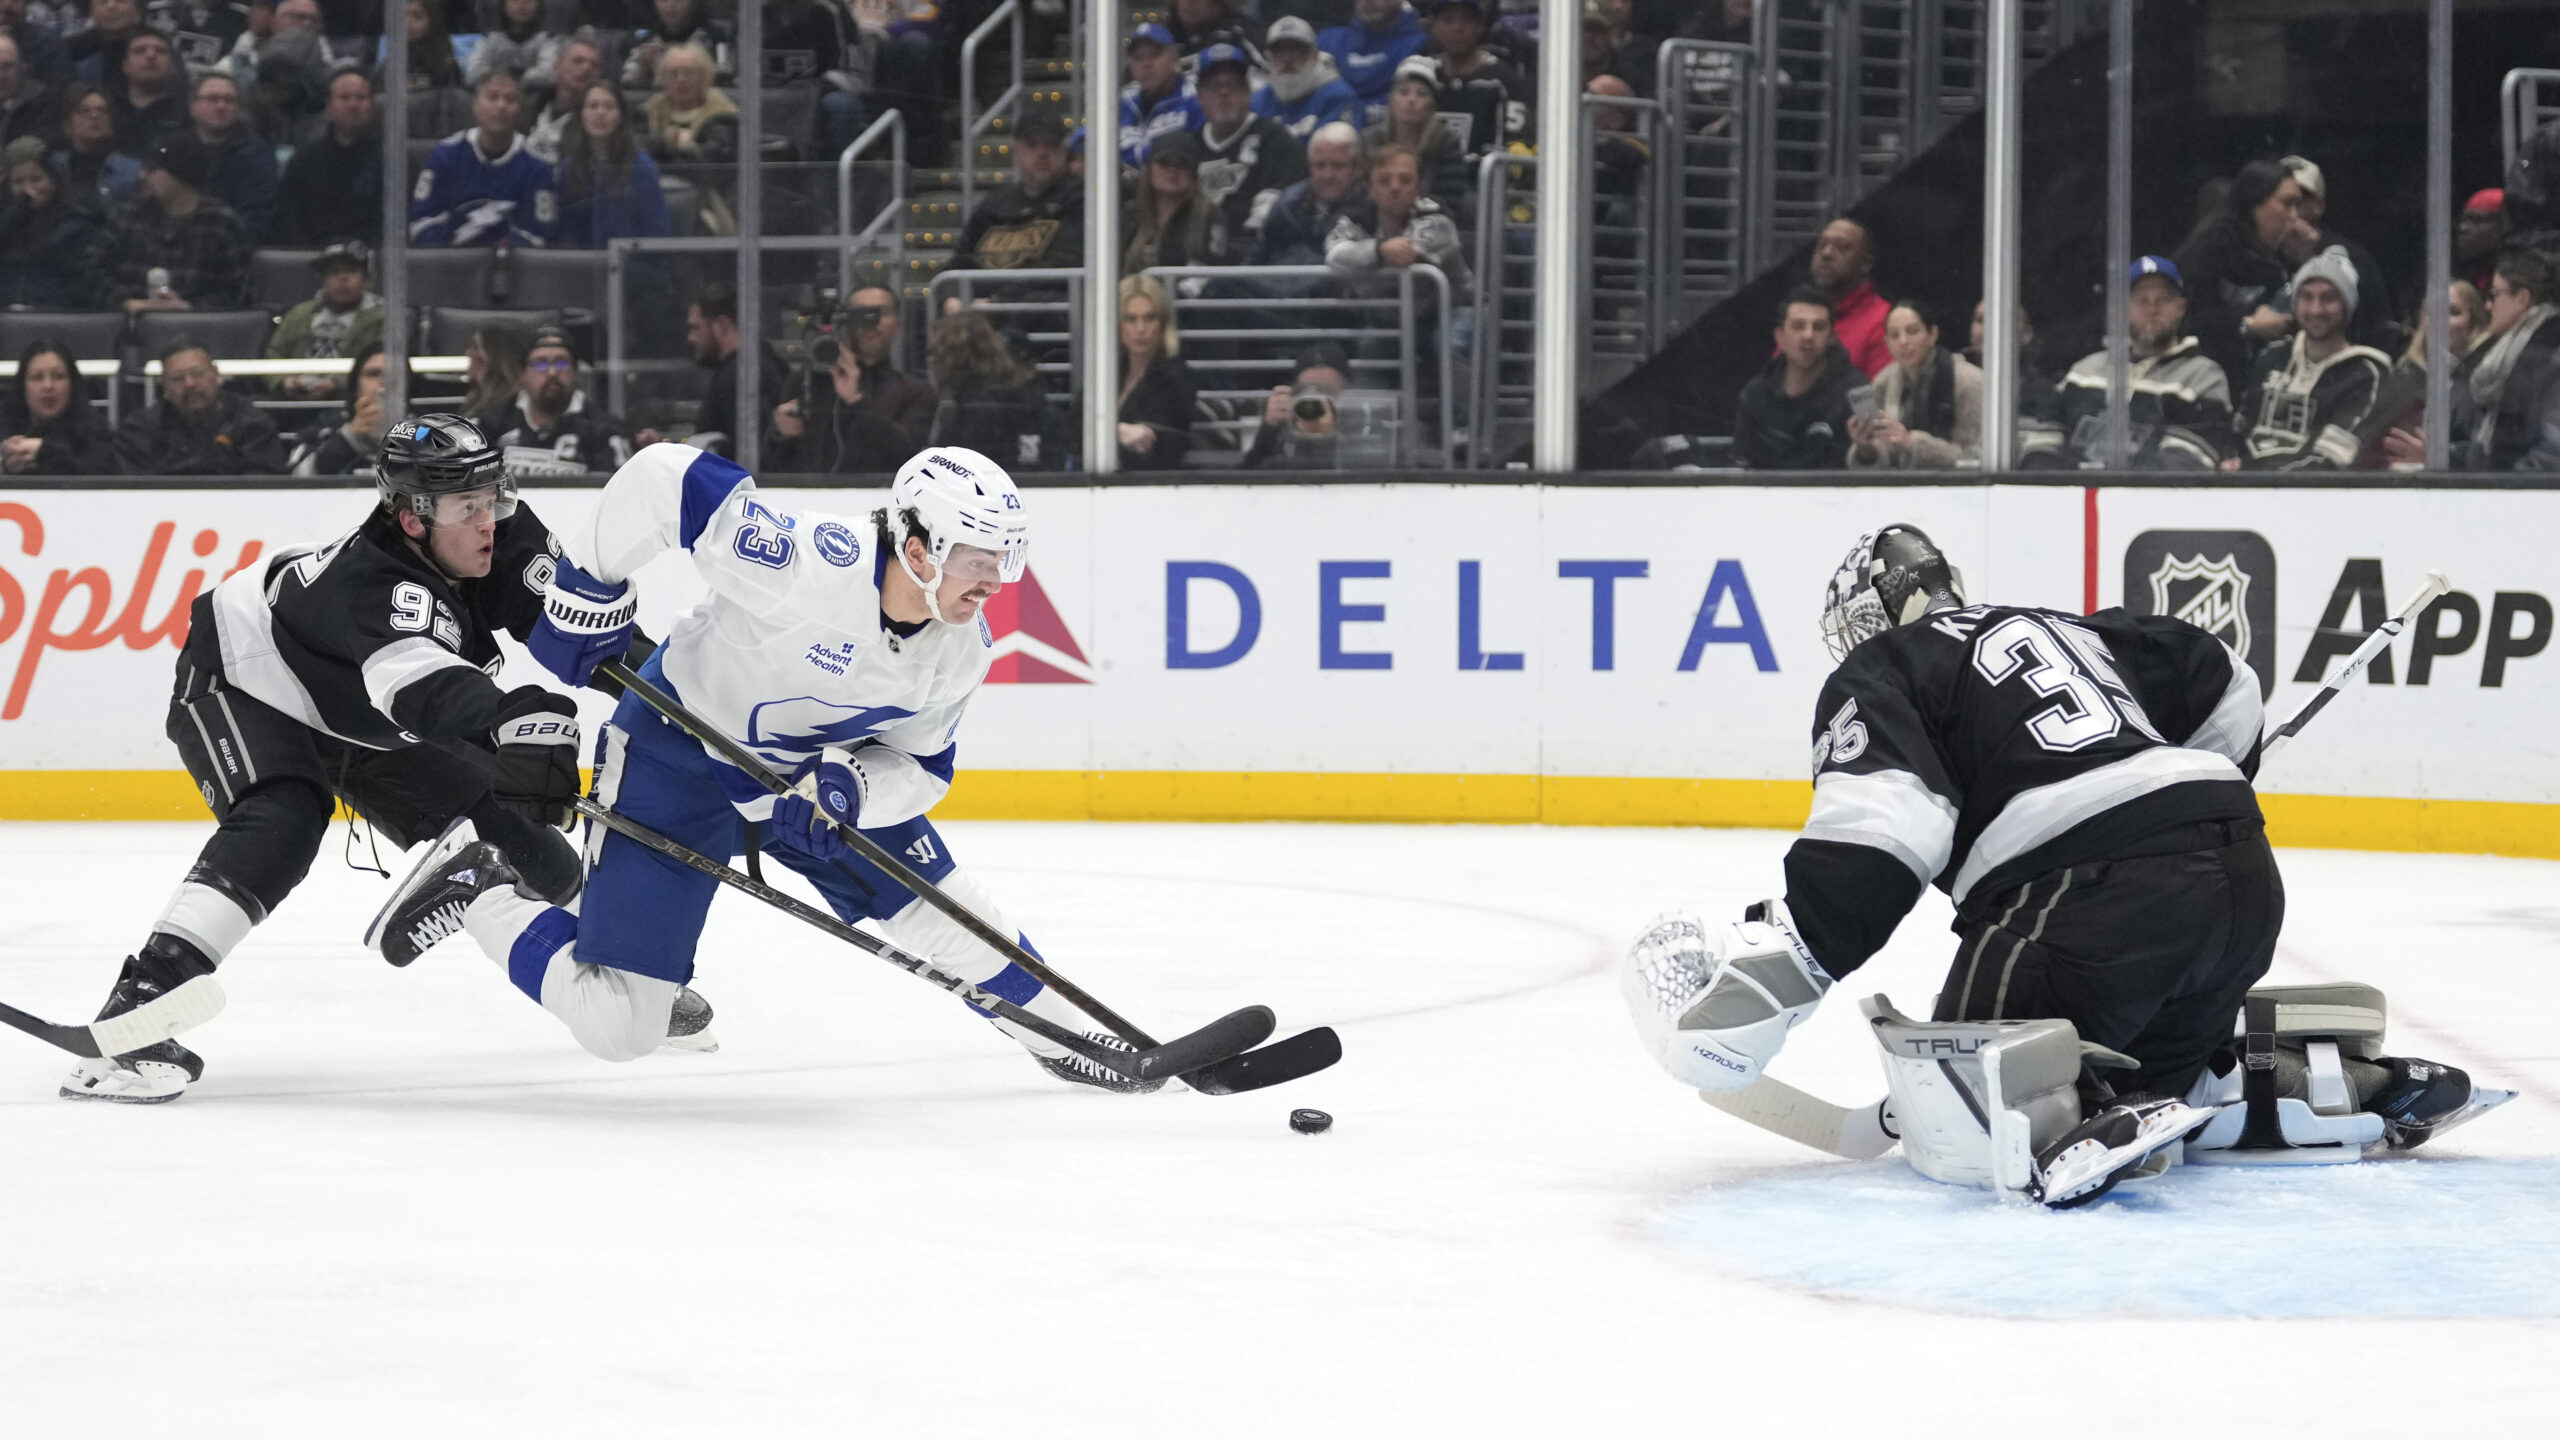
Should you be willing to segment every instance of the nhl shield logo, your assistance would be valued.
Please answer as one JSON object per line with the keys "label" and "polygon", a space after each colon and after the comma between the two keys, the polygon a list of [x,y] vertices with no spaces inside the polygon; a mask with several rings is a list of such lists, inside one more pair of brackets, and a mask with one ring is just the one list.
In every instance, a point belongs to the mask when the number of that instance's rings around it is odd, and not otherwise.
{"label": "nhl shield logo", "polygon": [[2171,616],[2217,636],[2258,673],[2262,695],[2271,694],[2275,680],[2276,557],[2266,537],[2251,531],[2146,531],[2135,537],[2124,553],[2124,605],[2134,613]]}

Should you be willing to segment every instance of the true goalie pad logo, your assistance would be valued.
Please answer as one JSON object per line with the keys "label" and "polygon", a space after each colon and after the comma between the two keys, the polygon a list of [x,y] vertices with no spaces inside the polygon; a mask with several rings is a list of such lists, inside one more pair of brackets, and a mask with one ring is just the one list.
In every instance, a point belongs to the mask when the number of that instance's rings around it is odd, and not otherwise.
{"label": "true goalie pad logo", "polygon": [[2275,629],[2276,557],[2266,537],[2251,531],[2146,531],[2130,542],[2125,554],[2124,604],[2135,615],[2169,615],[2213,634],[2246,661],[2259,678],[2262,696],[2271,695],[2276,678]]}

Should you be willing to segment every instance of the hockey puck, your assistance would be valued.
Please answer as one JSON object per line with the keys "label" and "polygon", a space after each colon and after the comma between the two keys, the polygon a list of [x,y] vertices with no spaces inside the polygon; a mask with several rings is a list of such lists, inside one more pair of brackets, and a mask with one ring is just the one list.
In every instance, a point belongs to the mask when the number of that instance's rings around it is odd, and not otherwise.
{"label": "hockey puck", "polygon": [[1330,1129],[1334,1118],[1325,1111],[1308,1108],[1299,1108],[1292,1111],[1289,1117],[1290,1129],[1301,1134],[1320,1134]]}

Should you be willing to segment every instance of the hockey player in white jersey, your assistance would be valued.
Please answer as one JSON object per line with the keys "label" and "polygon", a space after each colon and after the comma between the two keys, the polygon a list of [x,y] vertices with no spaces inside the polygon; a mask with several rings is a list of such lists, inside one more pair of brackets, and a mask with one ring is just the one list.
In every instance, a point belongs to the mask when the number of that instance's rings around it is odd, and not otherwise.
{"label": "hockey player in white jersey", "polygon": [[[1121,1040],[847,849],[834,824],[848,821],[997,927],[1012,928],[926,818],[950,785],[961,717],[993,660],[983,603],[1023,571],[1031,531],[1021,498],[1005,471],[974,450],[931,448],[901,468],[885,509],[843,518],[776,505],[734,462],[677,444],[653,444],[618,469],[586,524],[567,526],[544,616],[527,648],[553,673],[583,681],[603,660],[623,654],[635,611],[629,577],[668,549],[688,550],[711,595],[680,618],[640,672],[799,784],[778,798],[629,695],[601,738],[596,800],[699,852],[723,861],[757,847],[806,877],[845,921],[877,920],[893,942],[1034,1013],[1121,1049]],[[685,982],[716,882],[616,833],[591,835],[586,889],[572,907],[520,895],[498,854],[458,824],[421,861],[377,922],[375,942],[397,964],[460,928],[597,1057],[627,1061],[658,1048]],[[996,1021],[1057,1077],[1119,1091],[1157,1088],[1112,1074],[1024,1030]]]}

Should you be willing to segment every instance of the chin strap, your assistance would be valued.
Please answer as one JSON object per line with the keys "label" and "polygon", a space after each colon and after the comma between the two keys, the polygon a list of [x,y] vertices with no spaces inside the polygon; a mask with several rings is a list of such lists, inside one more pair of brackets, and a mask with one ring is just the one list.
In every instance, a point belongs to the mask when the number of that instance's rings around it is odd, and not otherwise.
{"label": "chin strap", "polygon": [[938,588],[943,578],[943,567],[937,562],[928,561],[932,567],[932,576],[930,581],[916,575],[910,567],[902,546],[897,553],[898,564],[903,574],[923,591],[929,614],[934,621],[945,624],[953,624],[939,611],[938,598]]}

